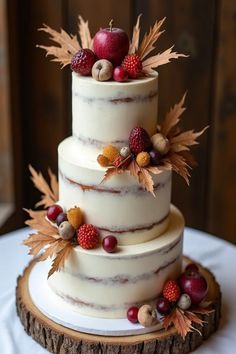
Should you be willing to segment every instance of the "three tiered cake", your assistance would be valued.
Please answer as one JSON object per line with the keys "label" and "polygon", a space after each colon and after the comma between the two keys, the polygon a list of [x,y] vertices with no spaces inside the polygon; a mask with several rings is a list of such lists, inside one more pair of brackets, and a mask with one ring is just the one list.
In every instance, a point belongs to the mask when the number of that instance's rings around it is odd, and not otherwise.
{"label": "three tiered cake", "polygon": [[[172,322],[183,339],[193,328],[193,324],[202,325],[201,315],[208,315],[210,302],[206,301],[209,285],[196,264],[190,264],[183,273],[183,261],[182,254],[184,219],[180,211],[171,204],[171,189],[172,171],[179,173],[188,183],[190,166],[193,161],[189,148],[203,132],[181,131],[178,124],[184,109],[184,97],[167,114],[161,125],[158,119],[158,75],[155,68],[183,55],[173,52],[171,47],[162,53],[147,57],[155,47],[163,21],[156,22],[139,46],[140,19],[139,15],[131,42],[124,31],[112,27],[101,30],[92,39],[86,22],[79,16],[80,45],[75,36],[68,35],[63,31],[57,32],[46,26],[42,30],[50,34],[52,40],[60,46],[41,47],[63,65],[72,64],[72,136],[62,141],[58,148],[59,186],[50,171],[51,185],[47,185],[43,177],[30,167],[34,183],[44,194],[39,205],[43,205],[48,211],[28,211],[31,217],[26,223],[39,231],[31,235],[24,243],[31,248],[31,254],[38,255],[38,260],[46,260],[45,264],[48,274],[48,288],[66,308],[88,317],[116,320],[121,319],[140,325],[153,331],[158,323],[167,330]],[[184,326],[178,325],[178,319],[184,321]]]}

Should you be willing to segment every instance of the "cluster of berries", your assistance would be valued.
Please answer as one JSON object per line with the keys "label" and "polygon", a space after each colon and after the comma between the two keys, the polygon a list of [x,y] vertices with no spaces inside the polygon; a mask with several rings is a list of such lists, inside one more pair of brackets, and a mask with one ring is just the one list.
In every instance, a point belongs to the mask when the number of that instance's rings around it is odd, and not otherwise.
{"label": "cluster of berries", "polygon": [[170,146],[168,139],[160,133],[156,133],[151,138],[148,133],[144,128],[140,127],[136,127],[132,129],[129,138],[129,146],[122,147],[120,150],[116,147],[112,145],[105,146],[102,152],[97,159],[98,163],[103,167],[115,166],[116,167],[126,168],[130,163],[134,158],[139,166],[140,167],[147,167],[150,165],[155,166],[160,164],[162,157],[168,153]]}
{"label": "cluster of berries", "polygon": [[[58,232],[62,239],[67,240],[71,240],[76,237],[78,243],[82,248],[87,249],[91,249],[96,248],[99,244],[100,239],[98,231],[96,227],[91,224],[84,224],[84,215],[79,207],[74,207],[70,209],[66,212],[64,212],[61,206],[56,203],[48,208],[47,212],[47,216],[48,220],[56,224],[58,228]],[[104,238],[102,242],[103,249],[107,252],[111,253],[115,251],[117,247],[117,240],[114,236],[110,235]]]}
{"label": "cluster of berries", "polygon": [[73,57],[71,63],[71,68],[74,72],[78,73],[83,76],[87,76],[92,75],[93,78],[98,81],[107,81],[112,79],[118,82],[125,82],[130,78],[134,79],[139,77],[142,72],[142,62],[137,54],[129,54],[125,56],[121,64],[114,67],[110,61],[106,59],[98,59],[94,52],[90,49],[85,48],[78,51]]}
{"label": "cluster of berries", "polygon": [[168,315],[173,309],[177,307],[185,311],[189,309],[192,305],[195,306],[200,304],[207,294],[208,288],[207,282],[205,278],[199,272],[199,270],[196,264],[191,263],[186,267],[184,272],[181,275],[178,281],[172,280],[168,280],[165,284],[162,292],[162,296],[158,298],[156,304],[156,309],[149,305],[144,305],[140,308],[136,307],[132,307],[128,309],[127,313],[127,317],[129,321],[135,323],[139,322],[141,324],[146,327],[155,325],[160,317]]}

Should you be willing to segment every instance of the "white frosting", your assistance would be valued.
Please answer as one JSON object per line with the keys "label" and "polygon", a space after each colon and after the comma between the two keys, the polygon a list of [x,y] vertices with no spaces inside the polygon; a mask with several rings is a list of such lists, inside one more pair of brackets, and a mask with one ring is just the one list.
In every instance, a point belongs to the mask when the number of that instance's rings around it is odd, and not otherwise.
{"label": "white frosting", "polygon": [[136,245],[120,246],[117,253],[108,254],[101,247],[91,250],[85,250],[79,246],[75,248],[71,256],[66,262],[65,267],[63,271],[54,273],[49,279],[49,286],[56,293],[72,306],[74,310],[78,311],[84,315],[111,318],[119,318],[126,317],[126,311],[131,306],[155,300],[162,290],[164,282],[168,279],[174,279],[178,277],[181,271],[182,253],[182,239],[184,224],[184,220],[182,214],[172,205],[171,210],[169,227],[160,237],[148,242]]}
{"label": "white frosting", "polygon": [[128,138],[130,131],[135,127],[140,125],[144,128],[152,135],[156,132],[157,118],[157,75],[151,77],[134,80],[124,83],[119,83],[114,81],[106,82],[100,82],[95,80],[91,77],[84,77],[74,73],[72,75],[72,94],[73,134],[85,144],[100,147],[100,148],[106,144],[111,143],[115,145],[122,145]]}
{"label": "white frosting", "polygon": [[171,187],[171,171],[166,171],[157,175],[153,175],[156,198],[151,194],[141,189],[138,181],[127,172],[121,175],[115,176],[101,184],[105,171],[96,161],[95,156],[91,155],[91,159],[86,161],[87,153],[87,148],[78,142],[76,138],[72,137],[63,141],[59,147],[59,199],[61,204],[66,210],[74,206],[78,206],[84,211],[86,218],[86,223],[90,223],[99,228],[102,238],[108,234],[113,234],[117,237],[120,244],[131,244],[144,242],[154,238],[161,234],[166,228],[168,224],[168,217],[170,205]]}

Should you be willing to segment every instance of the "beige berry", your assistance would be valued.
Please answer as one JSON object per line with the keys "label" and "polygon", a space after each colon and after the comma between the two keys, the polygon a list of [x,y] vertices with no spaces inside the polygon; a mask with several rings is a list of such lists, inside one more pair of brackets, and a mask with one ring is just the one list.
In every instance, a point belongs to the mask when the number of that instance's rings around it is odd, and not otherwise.
{"label": "beige berry", "polygon": [[100,166],[104,167],[108,167],[110,162],[108,158],[105,156],[101,154],[99,156],[98,154],[97,160],[100,165]]}
{"label": "beige berry", "polygon": [[180,309],[185,310],[189,309],[191,305],[191,299],[189,295],[184,293],[184,294],[181,295],[179,299],[177,304]]}
{"label": "beige berry", "polygon": [[59,235],[60,235],[62,239],[67,240],[71,239],[74,235],[75,234],[75,230],[71,224],[67,221],[65,221],[61,223],[58,228]]}
{"label": "beige berry", "polygon": [[78,228],[83,222],[83,214],[80,208],[79,207],[75,207],[70,209],[67,211],[67,216],[68,222],[72,225],[74,229],[78,229]]}
{"label": "beige berry", "polygon": [[119,155],[119,151],[115,146],[111,145],[108,145],[104,147],[102,152],[105,157],[109,159],[108,160],[111,162],[115,162],[114,161]]}
{"label": "beige berry", "polygon": [[125,158],[127,158],[130,154],[131,152],[129,147],[125,146],[126,147],[122,147],[120,150],[120,155]]}
{"label": "beige berry", "polygon": [[145,304],[139,309],[138,314],[138,320],[141,325],[145,327],[148,327],[156,325],[158,322],[156,310],[151,306],[147,304]]}
{"label": "beige berry", "polygon": [[95,80],[100,81],[106,81],[110,79],[112,77],[113,73],[113,67],[112,63],[105,59],[102,59],[95,62],[92,68],[92,76]]}
{"label": "beige berry", "polygon": [[146,152],[141,152],[137,155],[136,160],[137,164],[141,167],[147,167],[149,165],[150,161],[150,155]]}
{"label": "beige berry", "polygon": [[169,140],[164,136],[160,133],[157,133],[151,137],[151,141],[153,145],[153,148],[161,154],[164,155],[168,153],[170,147]]}

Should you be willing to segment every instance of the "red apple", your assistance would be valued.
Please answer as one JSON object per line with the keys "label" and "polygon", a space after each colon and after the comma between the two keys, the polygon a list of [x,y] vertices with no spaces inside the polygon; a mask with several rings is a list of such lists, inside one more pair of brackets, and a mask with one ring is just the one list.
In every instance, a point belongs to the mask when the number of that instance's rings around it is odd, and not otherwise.
{"label": "red apple", "polygon": [[96,55],[100,59],[106,59],[110,61],[114,66],[119,66],[124,58],[127,54],[129,49],[129,40],[128,36],[125,31],[119,28],[112,28],[112,20],[110,23],[110,28],[106,28],[102,29],[96,33],[94,38],[93,45],[93,49]]}
{"label": "red apple", "polygon": [[189,271],[185,272],[181,275],[179,283],[183,293],[185,293],[189,295],[193,304],[199,304],[207,294],[208,287],[206,279],[199,273],[193,272],[187,272]]}

